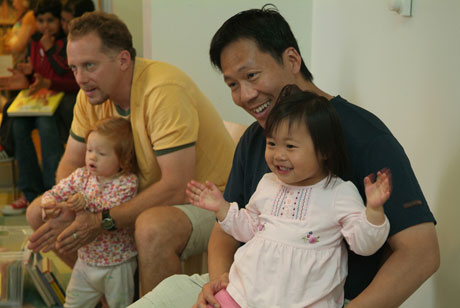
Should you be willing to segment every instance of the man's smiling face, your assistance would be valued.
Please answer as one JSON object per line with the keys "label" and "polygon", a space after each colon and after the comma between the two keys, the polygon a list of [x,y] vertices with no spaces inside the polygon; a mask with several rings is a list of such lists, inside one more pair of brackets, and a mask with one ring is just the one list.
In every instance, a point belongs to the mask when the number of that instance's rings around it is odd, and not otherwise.
{"label": "man's smiling face", "polygon": [[229,44],[222,50],[221,57],[221,69],[224,76],[224,80],[231,90],[232,96],[234,103],[245,110],[255,118],[263,128],[264,128],[266,119],[281,91],[285,85],[295,83],[295,76],[287,66],[280,63],[270,54],[261,51],[253,40],[243,38]]}

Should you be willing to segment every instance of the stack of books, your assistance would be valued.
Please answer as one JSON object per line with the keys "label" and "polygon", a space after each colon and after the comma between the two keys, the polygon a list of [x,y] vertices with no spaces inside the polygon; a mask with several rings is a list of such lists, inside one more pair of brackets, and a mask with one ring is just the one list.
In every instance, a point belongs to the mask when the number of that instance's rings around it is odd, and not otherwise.
{"label": "stack of books", "polygon": [[30,256],[25,263],[26,268],[37,290],[47,307],[51,307],[55,305],[58,307],[63,307],[65,300],[65,292],[61,284],[57,278],[57,271],[55,266],[51,259],[38,253],[31,253]]}

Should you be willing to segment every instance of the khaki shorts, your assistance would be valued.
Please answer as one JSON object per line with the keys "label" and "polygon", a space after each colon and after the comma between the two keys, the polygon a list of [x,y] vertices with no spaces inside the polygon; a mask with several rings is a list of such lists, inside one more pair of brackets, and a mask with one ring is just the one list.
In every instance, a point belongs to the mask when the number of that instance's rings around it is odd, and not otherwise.
{"label": "khaki shorts", "polygon": [[190,204],[186,204],[182,205],[173,206],[183,211],[189,219],[192,225],[192,233],[188,241],[186,246],[181,255],[181,259],[184,260],[191,256],[200,254],[207,251],[208,244],[210,235],[214,225],[216,221],[216,217],[214,213],[210,211],[199,208]]}
{"label": "khaki shorts", "polygon": [[203,275],[195,274],[191,276],[183,275],[173,275],[163,280],[158,286],[127,308],[161,308],[165,307],[172,308],[178,308],[191,307],[196,303],[198,296],[202,289],[203,285],[210,281],[208,273]]}

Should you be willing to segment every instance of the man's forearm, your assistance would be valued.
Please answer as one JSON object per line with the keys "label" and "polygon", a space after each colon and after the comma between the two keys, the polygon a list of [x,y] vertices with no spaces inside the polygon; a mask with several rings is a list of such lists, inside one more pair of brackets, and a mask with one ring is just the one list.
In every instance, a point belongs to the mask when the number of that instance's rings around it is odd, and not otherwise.
{"label": "man's forearm", "polygon": [[154,206],[160,206],[182,204],[187,203],[185,195],[185,188],[181,185],[175,186],[162,180],[161,180],[151,185],[140,193],[134,198],[129,201],[124,203],[117,207],[111,209],[110,213],[113,219],[115,220],[117,227],[132,227],[140,213]]}
{"label": "man's forearm", "polygon": [[398,307],[424,283],[439,267],[439,249],[435,229],[433,223],[425,223],[411,227],[392,236],[389,240],[390,245],[393,251],[389,257],[385,262],[369,286],[357,297],[347,305],[347,308],[367,308],[365,307],[380,308]]}
{"label": "man's forearm", "polygon": [[234,238],[223,231],[218,223],[216,223],[213,230],[209,241],[208,250],[208,268],[210,280],[212,280],[218,277],[224,273],[229,272],[231,265],[233,262],[233,258],[236,251],[239,246],[239,242],[237,242]]}
{"label": "man's forearm", "polygon": [[61,161],[56,172],[56,183],[67,177],[74,171],[78,168],[82,166],[79,166],[81,165],[71,164],[62,160]]}
{"label": "man's forearm", "polygon": [[157,157],[157,160],[161,170],[161,179],[146,188],[133,199],[115,208],[111,209],[110,213],[115,222],[118,227],[128,227],[133,226],[139,214],[149,208],[156,206],[174,205],[188,203],[186,192],[187,183],[194,177],[195,171],[195,147],[190,147]]}
{"label": "man's forearm", "polygon": [[69,136],[67,143],[66,149],[62,158],[59,164],[56,174],[56,183],[63,179],[67,177],[74,171],[78,168],[84,166],[85,162],[86,144],[82,142],[78,141],[71,136]]}

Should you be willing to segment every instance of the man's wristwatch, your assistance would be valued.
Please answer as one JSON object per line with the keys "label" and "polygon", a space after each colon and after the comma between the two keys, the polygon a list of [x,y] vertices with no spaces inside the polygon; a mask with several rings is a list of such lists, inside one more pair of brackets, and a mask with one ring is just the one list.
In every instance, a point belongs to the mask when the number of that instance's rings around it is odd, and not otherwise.
{"label": "man's wristwatch", "polygon": [[104,209],[102,212],[102,222],[101,222],[103,230],[112,231],[116,230],[115,222],[111,216],[110,215],[109,209]]}

